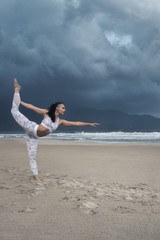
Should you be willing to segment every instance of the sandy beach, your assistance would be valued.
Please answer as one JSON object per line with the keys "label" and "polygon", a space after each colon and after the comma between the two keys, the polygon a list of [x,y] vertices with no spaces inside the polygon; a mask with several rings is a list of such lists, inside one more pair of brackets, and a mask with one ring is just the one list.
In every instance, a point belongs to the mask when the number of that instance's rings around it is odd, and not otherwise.
{"label": "sandy beach", "polygon": [[0,139],[0,187],[1,191],[0,206],[0,239],[5,240],[26,240],[30,239],[43,240],[150,240],[159,240],[160,232],[160,176],[159,172],[160,166],[160,144],[156,143],[126,143],[118,144],[84,143],[71,142],[47,140],[40,140],[38,148],[37,159],[39,171],[40,182],[34,181],[29,170],[28,158],[25,139]]}

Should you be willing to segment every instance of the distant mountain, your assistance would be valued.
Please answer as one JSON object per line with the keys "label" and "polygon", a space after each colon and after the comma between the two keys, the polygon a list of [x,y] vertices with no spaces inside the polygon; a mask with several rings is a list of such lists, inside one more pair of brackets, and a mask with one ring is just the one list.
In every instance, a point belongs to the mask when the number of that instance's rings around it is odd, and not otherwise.
{"label": "distant mountain", "polygon": [[146,115],[128,114],[124,112],[117,110],[110,109],[106,110],[99,110],[90,108],[72,107],[71,107],[65,115],[65,119],[67,120],[92,122],[97,122],[101,124],[101,125],[95,128],[87,127],[83,127],[82,131],[132,131],[130,132],[136,131],[149,132],[156,131],[160,131],[160,119],[152,116],[150,115]]}
{"label": "distant mountain", "polygon": [[[89,108],[74,106],[69,106],[67,109],[63,118],[69,121],[76,121],[93,122],[97,122],[101,124],[95,128],[91,127],[62,127],[58,128],[58,131],[63,131],[67,132],[72,131],[87,131],[94,132],[98,131],[102,132],[109,131],[138,131],[145,132],[160,131],[160,119],[149,115],[144,115],[130,114],[117,110],[110,109],[106,110],[101,110]],[[9,110],[6,115],[7,119],[5,117],[1,119],[0,132],[23,131],[14,120],[11,115]],[[35,113],[29,110],[23,108],[22,111],[30,120],[35,121],[39,124],[42,120],[42,116]]]}

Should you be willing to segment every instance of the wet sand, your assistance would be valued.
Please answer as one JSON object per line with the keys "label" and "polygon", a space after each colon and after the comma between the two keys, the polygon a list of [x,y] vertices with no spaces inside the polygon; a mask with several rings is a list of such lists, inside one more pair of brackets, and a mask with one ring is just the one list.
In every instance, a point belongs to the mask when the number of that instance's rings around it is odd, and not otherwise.
{"label": "wet sand", "polygon": [[29,168],[25,139],[0,139],[0,187],[1,191],[0,206],[0,239],[7,240],[15,239],[18,240],[30,239],[61,240],[122,240],[159,240],[160,232],[160,176],[159,172],[160,166],[160,144],[141,144],[137,143],[109,144],[82,143],[46,140],[40,140],[38,149],[37,160],[39,171],[40,182],[35,182],[32,178]]}

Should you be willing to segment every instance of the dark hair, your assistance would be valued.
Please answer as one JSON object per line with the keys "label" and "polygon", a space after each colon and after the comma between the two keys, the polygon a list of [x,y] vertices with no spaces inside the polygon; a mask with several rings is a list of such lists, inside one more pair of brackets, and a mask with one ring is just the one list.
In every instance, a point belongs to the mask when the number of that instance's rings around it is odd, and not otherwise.
{"label": "dark hair", "polygon": [[49,109],[47,114],[48,114],[52,121],[55,122],[55,111],[58,105],[63,104],[62,102],[57,102],[55,103],[50,105]]}

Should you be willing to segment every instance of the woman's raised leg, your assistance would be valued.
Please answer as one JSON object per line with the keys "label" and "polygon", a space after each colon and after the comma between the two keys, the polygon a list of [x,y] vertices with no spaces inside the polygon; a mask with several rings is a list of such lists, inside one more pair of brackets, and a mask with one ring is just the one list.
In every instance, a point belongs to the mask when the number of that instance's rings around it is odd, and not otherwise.
{"label": "woman's raised leg", "polygon": [[21,88],[18,84],[17,80],[15,78],[14,81],[14,85],[15,91],[12,104],[11,113],[15,120],[26,132],[31,131],[32,131],[32,130],[36,124],[37,123],[35,123],[31,121],[22,114],[19,110],[19,106],[21,101],[19,92]]}
{"label": "woman's raised leg", "polygon": [[21,88],[18,84],[16,79],[14,79],[15,92],[14,95],[12,105],[11,113],[17,123],[25,130],[27,134],[31,135],[34,134],[34,129],[37,124],[35,122],[31,121],[26,117],[19,111],[19,106],[21,101],[19,92]]}

